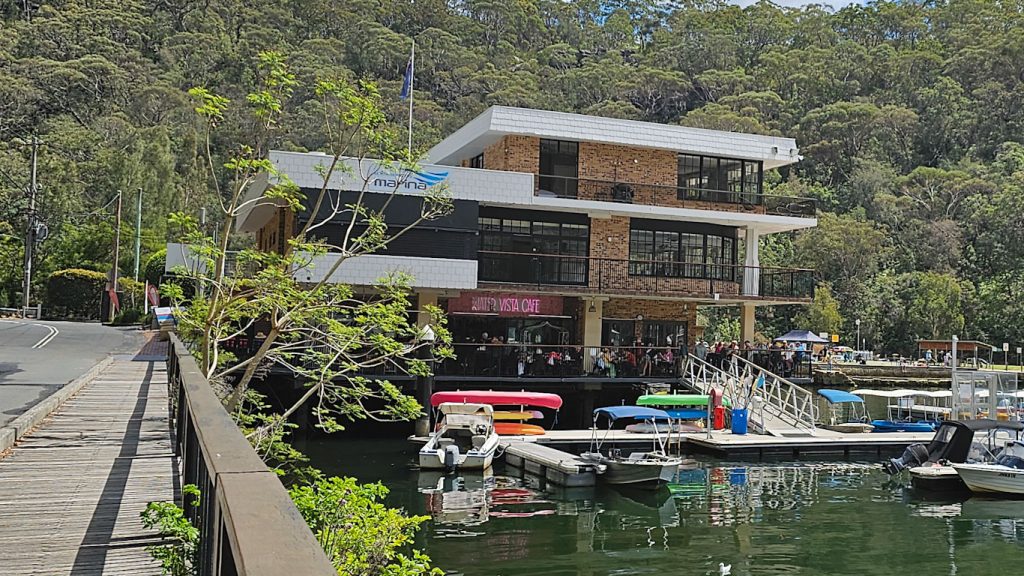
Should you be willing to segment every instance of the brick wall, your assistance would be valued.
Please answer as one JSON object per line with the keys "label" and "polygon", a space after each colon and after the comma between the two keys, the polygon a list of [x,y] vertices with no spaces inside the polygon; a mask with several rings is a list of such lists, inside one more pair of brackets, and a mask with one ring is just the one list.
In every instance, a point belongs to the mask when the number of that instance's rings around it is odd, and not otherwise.
{"label": "brick wall", "polygon": [[[645,320],[659,320],[682,321],[687,322],[688,341],[691,345],[703,334],[703,327],[698,327],[696,320],[696,305],[692,303],[671,301],[619,298],[613,298],[604,303],[602,314],[604,318],[627,319],[634,319],[638,314],[643,315]],[[643,321],[636,322],[634,338],[641,339],[644,333]]]}
{"label": "brick wall", "polygon": [[[296,232],[295,227],[295,214],[290,209],[282,208],[277,208],[271,218],[261,229],[257,231],[256,239],[258,248],[263,251],[274,251],[279,253],[283,253],[287,240],[293,236]],[[282,217],[284,220],[284,234],[282,235],[280,226]]]}
{"label": "brick wall", "polygon": [[[764,213],[764,207],[691,200],[679,200],[677,192],[677,154],[671,151],[580,141],[578,174],[581,179],[610,183],[615,182],[635,184],[633,202],[639,204],[696,209]],[[536,137],[508,135],[484,150],[484,169],[521,172],[539,174],[540,139]],[[598,194],[607,194],[604,186],[595,182],[594,184],[580,183],[578,196],[582,199],[595,199]],[[470,160],[464,159],[461,166],[468,166]]]}
{"label": "brick wall", "polygon": [[484,149],[484,169],[529,173],[534,174],[539,173],[540,139],[536,137],[509,135]]}

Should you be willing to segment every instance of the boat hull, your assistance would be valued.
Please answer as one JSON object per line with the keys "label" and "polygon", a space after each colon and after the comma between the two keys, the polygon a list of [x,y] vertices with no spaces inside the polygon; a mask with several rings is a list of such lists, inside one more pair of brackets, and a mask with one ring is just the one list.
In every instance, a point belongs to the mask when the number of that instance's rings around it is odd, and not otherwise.
{"label": "boat hull", "polygon": [[842,433],[866,433],[871,432],[874,428],[871,424],[851,422],[853,423],[832,424],[821,426],[826,429]]}
{"label": "boat hull", "polygon": [[[489,468],[493,462],[494,450],[483,453],[476,453],[472,452],[462,455],[454,468],[458,470],[484,470]],[[425,448],[419,452],[419,467],[422,469],[445,469],[444,452],[438,449],[429,450]]]}
{"label": "boat hull", "polygon": [[972,492],[979,493],[1014,495],[1020,496],[1024,494],[1024,470],[993,464],[954,464],[954,467],[962,480]]}
{"label": "boat hull", "polygon": [[927,421],[917,422],[900,422],[885,420],[873,420],[871,424],[874,433],[909,432],[933,432],[936,427],[936,423]]}
{"label": "boat hull", "polygon": [[921,466],[908,469],[913,489],[932,492],[963,492],[969,489],[953,466]]}
{"label": "boat hull", "polygon": [[604,466],[604,471],[598,476],[602,482],[613,485],[654,488],[673,480],[677,474],[682,461],[678,458],[663,456],[645,459],[617,458],[611,458],[590,454],[584,454],[583,458],[597,461]]}

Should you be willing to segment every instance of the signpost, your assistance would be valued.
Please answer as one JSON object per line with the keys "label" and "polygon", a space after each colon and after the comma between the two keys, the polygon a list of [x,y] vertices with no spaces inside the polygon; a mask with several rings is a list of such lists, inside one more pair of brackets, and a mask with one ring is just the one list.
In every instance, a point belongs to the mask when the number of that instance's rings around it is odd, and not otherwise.
{"label": "signpost", "polygon": [[1004,342],[1002,346],[1002,349],[1004,353],[1004,370],[1008,370],[1008,358],[1009,344]]}

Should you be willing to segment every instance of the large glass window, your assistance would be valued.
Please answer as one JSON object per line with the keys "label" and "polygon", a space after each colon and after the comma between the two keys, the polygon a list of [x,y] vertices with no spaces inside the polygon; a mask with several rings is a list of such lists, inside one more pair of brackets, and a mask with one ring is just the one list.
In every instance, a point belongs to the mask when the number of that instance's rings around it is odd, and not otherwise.
{"label": "large glass window", "polygon": [[733,203],[753,203],[758,201],[761,188],[763,166],[762,162],[686,154],[680,154],[678,158],[677,181],[679,199],[700,200]]}
{"label": "large glass window", "polygon": [[551,284],[586,284],[588,277],[589,225],[582,224],[486,217],[481,217],[479,221],[481,253],[479,259],[479,272],[481,280],[528,283],[537,282]]}
{"label": "large glass window", "polygon": [[735,280],[734,266],[736,259],[736,243],[734,238],[722,235],[634,229],[630,230],[630,256],[629,271],[630,275],[720,279]]}
{"label": "large glass window", "polygon": [[541,194],[549,193],[559,197],[577,197],[578,157],[578,142],[542,139],[540,143],[539,189]]}

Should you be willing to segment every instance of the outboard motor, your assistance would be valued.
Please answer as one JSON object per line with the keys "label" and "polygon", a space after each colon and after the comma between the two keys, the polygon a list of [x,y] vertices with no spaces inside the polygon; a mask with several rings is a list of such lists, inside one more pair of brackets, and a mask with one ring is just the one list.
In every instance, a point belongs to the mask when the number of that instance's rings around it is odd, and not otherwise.
{"label": "outboard motor", "polygon": [[444,467],[446,472],[449,473],[454,472],[459,462],[460,456],[460,452],[457,445],[452,444],[445,447],[444,452]]}
{"label": "outboard motor", "polygon": [[888,474],[893,475],[897,474],[907,468],[919,466],[927,462],[929,458],[928,448],[925,444],[918,443],[908,446],[900,458],[893,458],[888,461],[883,463],[883,468]]}

